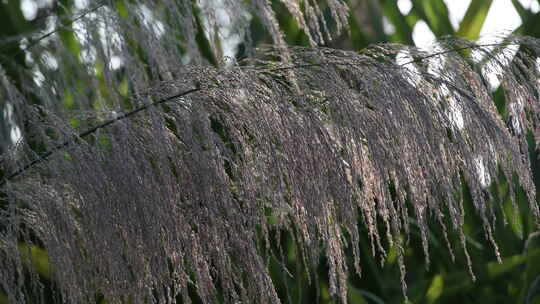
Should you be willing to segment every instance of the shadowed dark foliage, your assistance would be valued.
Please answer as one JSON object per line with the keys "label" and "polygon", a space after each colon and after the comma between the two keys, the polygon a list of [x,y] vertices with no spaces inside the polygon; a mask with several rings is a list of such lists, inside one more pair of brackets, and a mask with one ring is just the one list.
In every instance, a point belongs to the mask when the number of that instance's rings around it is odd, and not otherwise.
{"label": "shadowed dark foliage", "polygon": [[[284,230],[293,234],[309,278],[317,280],[316,267],[324,257],[327,262],[331,296],[347,303],[347,277],[351,269],[361,274],[360,247],[371,248],[372,254],[384,259],[390,246],[396,248],[405,292],[403,249],[408,237],[410,217],[419,224],[426,263],[429,268],[428,222],[437,222],[446,239],[451,258],[456,250],[468,251],[463,226],[464,218],[463,193],[468,191],[496,256],[500,259],[494,231],[495,221],[507,221],[503,208],[492,203],[489,185],[501,175],[522,185],[536,221],[540,218],[528,157],[527,134],[538,140],[539,40],[511,36],[500,49],[447,38],[429,53],[399,45],[378,45],[359,53],[316,47],[317,43],[330,39],[330,30],[345,27],[346,7],[338,0],[327,1],[325,8],[309,7],[307,1],[283,1],[314,46],[300,49],[286,46],[268,2],[255,0],[244,7],[236,1],[222,1],[224,9],[237,19],[237,31],[247,36],[247,11],[260,16],[275,46],[255,50],[246,45],[250,59],[223,64],[219,46],[208,40],[210,55],[199,54],[197,32],[212,19],[197,13],[206,7],[193,8],[190,1],[161,1],[154,4],[117,1],[115,11],[106,5],[83,18],[87,45],[60,43],[74,33],[59,33],[59,38],[36,44],[31,52],[47,52],[66,59],[53,68],[48,60],[34,61],[32,68],[5,70],[1,75],[0,96],[14,106],[16,120],[23,133],[21,142],[4,155],[3,203],[0,215],[0,287],[13,303],[39,302],[46,288],[38,278],[39,270],[28,263],[30,253],[21,244],[37,245],[47,251],[56,281],[56,299],[68,303],[91,303],[99,293],[111,303],[190,303],[194,298],[206,303],[281,303],[268,269],[269,258],[283,255],[272,246]],[[498,73],[505,93],[504,103],[496,105],[487,74]],[[70,54],[70,47],[90,49],[101,70]],[[124,59],[122,69],[114,69],[106,63],[114,55]],[[360,226],[365,228],[370,244],[360,243]],[[459,237],[462,248],[451,248],[449,236]],[[355,255],[351,264],[345,257],[346,247]],[[104,37],[100,32],[104,27],[115,33]],[[149,23],[147,9],[156,19]],[[46,77],[36,82],[37,71]],[[332,16],[331,20],[323,18],[325,11]]]}

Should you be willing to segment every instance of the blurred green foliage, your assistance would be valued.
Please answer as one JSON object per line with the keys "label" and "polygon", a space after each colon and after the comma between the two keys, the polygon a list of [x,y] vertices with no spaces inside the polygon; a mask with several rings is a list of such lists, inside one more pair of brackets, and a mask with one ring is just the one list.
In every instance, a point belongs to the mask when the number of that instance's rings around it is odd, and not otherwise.
{"label": "blurred green foliage", "polygon": [[[408,295],[408,303],[520,303],[529,304],[540,303],[540,235],[535,232],[535,224],[528,210],[528,204],[522,192],[518,196],[515,210],[508,189],[508,181],[500,180],[492,185],[491,190],[495,198],[494,204],[502,204],[505,215],[499,214],[499,218],[506,217],[508,224],[500,223],[495,232],[502,259],[500,263],[496,259],[492,246],[484,236],[481,219],[474,214],[466,187],[461,194],[467,206],[465,226],[468,248],[472,262],[472,269],[477,279],[474,283],[467,269],[467,261],[457,237],[450,236],[449,240],[455,257],[453,262],[443,234],[438,223],[433,223],[428,235],[430,244],[430,265],[427,269],[419,231],[412,218],[409,238],[405,249],[406,255]],[[443,0],[413,0],[411,10],[406,14],[402,14],[395,0],[346,0],[351,8],[349,33],[338,37],[329,47],[360,50],[372,43],[385,42],[414,44],[412,32],[417,22],[424,21],[436,37],[451,35],[473,40],[478,39],[493,0],[472,0],[457,29],[451,25],[448,7]],[[294,241],[294,236],[285,234],[272,245],[274,254],[268,258],[273,280],[283,301],[293,303],[333,303],[333,299],[329,296],[327,271],[323,260],[317,272],[316,280],[305,273],[301,254]],[[402,303],[404,299],[401,287],[399,269],[394,248],[390,249],[386,258],[372,256],[368,238],[362,238],[361,249],[362,278],[350,272],[348,300],[353,304],[374,303]],[[0,55],[11,58],[19,64],[25,65],[23,54],[18,49],[19,39],[7,39],[44,28],[43,18],[32,21],[25,20],[20,8],[20,0],[0,1]],[[282,4],[273,0],[273,6],[288,43],[292,45],[308,45],[308,39]],[[41,279],[47,288],[54,286],[52,271],[45,251],[39,247],[20,244],[20,250],[36,268]],[[518,0],[505,0],[517,10],[523,22],[513,33],[540,37],[540,13],[534,13],[521,5]],[[213,38],[201,30],[197,40],[201,54],[212,64],[218,64],[218,60],[210,48],[210,42]],[[67,27],[59,32],[60,39],[77,56],[81,51],[77,38],[66,22]],[[262,30],[258,20],[254,17],[251,21],[251,39],[256,42],[269,42],[270,38]],[[538,150],[531,149],[529,153],[532,160],[537,189],[540,189],[540,165],[538,161]],[[12,63],[2,60],[2,66],[17,86],[26,81],[14,71]],[[61,15],[74,5],[73,1],[65,0],[53,7],[63,7],[45,13]],[[129,14],[118,0],[112,8],[119,11],[121,16]],[[62,105],[68,108],[73,107],[72,94],[68,94]],[[382,22],[388,22],[394,28],[394,32],[385,32]],[[0,292],[0,303],[7,303],[6,295]],[[106,303],[105,299],[98,296],[96,302]],[[197,17],[196,26],[202,28],[201,20]],[[106,96],[107,88],[105,83],[101,95]],[[241,46],[237,56],[243,57]],[[127,95],[128,89],[122,88],[123,94]],[[75,128],[78,124],[76,120],[71,122]],[[274,233],[283,234],[280,230]]]}

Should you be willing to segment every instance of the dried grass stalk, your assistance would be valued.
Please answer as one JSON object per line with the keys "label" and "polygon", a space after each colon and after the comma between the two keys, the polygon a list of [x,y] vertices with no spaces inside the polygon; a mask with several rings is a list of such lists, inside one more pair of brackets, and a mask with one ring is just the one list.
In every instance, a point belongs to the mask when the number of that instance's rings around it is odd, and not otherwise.
{"label": "dried grass stalk", "polygon": [[[42,85],[17,86],[3,73],[0,95],[16,106],[25,139],[16,152],[5,156],[4,167],[14,173],[2,185],[4,200],[0,215],[0,287],[14,303],[25,303],[33,295],[43,293],[35,268],[24,266],[29,255],[20,250],[20,242],[35,244],[47,249],[61,301],[72,303],[90,303],[98,292],[113,304],[139,299],[144,302],[174,303],[179,296],[189,304],[192,290],[204,303],[243,302],[280,303],[265,260],[275,229],[293,232],[309,274],[324,256],[328,262],[331,295],[345,303],[348,271],[344,248],[350,245],[354,254],[353,270],[361,274],[359,223],[367,228],[372,254],[384,257],[389,246],[397,248],[404,289],[403,234],[407,234],[411,215],[419,225],[428,265],[427,222],[438,222],[443,233],[457,235],[467,255],[463,223],[466,214],[458,194],[467,183],[486,236],[499,258],[493,228],[499,206],[490,204],[489,184],[500,173],[510,180],[516,175],[530,202],[530,211],[538,222],[539,216],[527,152],[526,132],[538,133],[538,39],[510,37],[506,43],[520,46],[519,56],[458,40],[442,40],[436,55],[400,45],[379,45],[358,53],[321,48],[286,48],[287,60],[277,62],[273,59],[282,57],[285,45],[259,50],[255,59],[237,66],[218,68],[180,65],[173,60],[179,54],[166,54],[168,39],[160,40],[161,46],[144,39],[135,40],[152,48],[146,61],[156,63],[155,77],[141,69],[145,64],[133,58],[134,66],[126,66],[133,95],[129,100],[113,88],[121,82],[113,70],[105,69],[102,79],[110,90],[105,101],[100,82],[90,81],[87,92],[70,92],[72,75],[66,72]],[[500,118],[484,70],[478,71],[473,60],[486,53],[492,56],[488,66],[500,73],[506,96],[507,122]],[[77,96],[76,111],[70,112],[53,104],[68,94]],[[312,26],[297,11],[298,5],[291,1],[289,8],[301,25]],[[339,21],[343,13],[339,2],[329,1]],[[121,30],[131,31],[125,20],[110,17]],[[97,103],[105,112],[79,112]],[[32,105],[27,98],[30,92],[46,106]],[[104,125],[86,132],[78,131],[99,122]],[[65,120],[75,116],[78,124],[75,128]],[[325,32],[324,28],[311,37],[317,41]],[[468,49],[468,54],[457,54],[456,48]],[[126,58],[139,55],[123,49]],[[88,79],[87,71],[73,70]],[[168,80],[159,80],[165,69]],[[133,112],[121,107],[128,102]],[[451,255],[455,250],[447,240]]]}

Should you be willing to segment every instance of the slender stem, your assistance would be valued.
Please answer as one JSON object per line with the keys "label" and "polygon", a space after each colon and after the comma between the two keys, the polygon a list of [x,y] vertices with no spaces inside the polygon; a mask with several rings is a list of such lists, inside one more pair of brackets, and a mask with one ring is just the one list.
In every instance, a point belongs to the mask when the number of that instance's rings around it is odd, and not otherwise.
{"label": "slender stem", "polygon": [[426,56],[415,59],[412,60],[401,64],[398,66],[403,66],[422,61],[431,58],[447,54],[457,52],[464,50],[475,49],[479,48],[496,46],[507,45],[521,45],[518,43],[493,43],[491,44],[483,44],[473,45],[457,48],[452,49],[434,53]]}
{"label": "slender stem", "polygon": [[0,182],[0,187],[4,186],[8,181],[22,174],[29,169],[42,162],[48,159],[51,155],[60,150],[71,145],[79,138],[83,138],[94,133],[98,130],[125,119],[151,107],[160,105],[165,103],[201,90],[203,88],[197,87],[165,98],[152,103],[143,105],[129,112],[123,113],[113,119],[104,122],[78,134],[53,147],[53,148],[41,154],[35,159],[9,175]]}
{"label": "slender stem", "polygon": [[[522,45],[519,43],[507,43],[501,42],[503,43],[480,44],[451,49],[438,52],[402,63],[397,66],[403,66],[419,62],[435,57],[464,50],[481,48],[486,47],[498,46],[507,45]],[[337,63],[329,62],[327,63],[298,64],[296,65],[284,66],[275,68],[267,69],[265,70],[271,72],[291,69],[304,68],[318,66],[322,66],[327,64],[349,65],[354,66],[359,64],[344,63],[336,62]]]}
{"label": "slender stem", "polygon": [[[28,163],[16,171],[8,175],[5,179],[0,182],[0,187],[6,184],[10,180],[22,174],[29,169],[45,160],[57,151],[74,143],[77,138],[82,138],[94,133],[96,131],[133,115],[150,107],[159,105],[183,96],[202,90],[200,87],[197,87],[178,94],[167,97],[158,101],[141,106],[129,112],[121,114],[115,118],[93,127],[57,145],[50,150],[45,152],[32,161]],[[458,51],[483,47],[498,46],[502,44],[501,43],[487,44],[468,46],[439,52],[420,58],[409,61],[399,65],[399,66],[403,66],[438,56]],[[283,70],[306,67],[321,66],[325,64],[317,63],[315,64],[304,64],[268,69],[266,71],[276,71]],[[470,96],[461,90],[452,86],[456,89],[463,95],[471,98]],[[450,85],[452,85],[443,80],[436,79]],[[329,64],[344,64],[342,63],[334,63],[330,62]],[[507,44],[510,45],[520,45],[516,43],[514,44]],[[105,1],[100,4],[103,5]],[[350,63],[346,65],[351,65]]]}
{"label": "slender stem", "polygon": [[75,18],[68,20],[65,24],[61,25],[46,33],[36,39],[31,41],[27,46],[23,48],[19,48],[16,52],[11,55],[11,57],[15,57],[21,53],[28,50],[36,45],[41,41],[49,37],[58,32],[62,28],[68,25],[71,25],[81,19],[85,17],[89,14],[96,11],[105,5],[108,0],[103,0],[93,7],[85,11]]}

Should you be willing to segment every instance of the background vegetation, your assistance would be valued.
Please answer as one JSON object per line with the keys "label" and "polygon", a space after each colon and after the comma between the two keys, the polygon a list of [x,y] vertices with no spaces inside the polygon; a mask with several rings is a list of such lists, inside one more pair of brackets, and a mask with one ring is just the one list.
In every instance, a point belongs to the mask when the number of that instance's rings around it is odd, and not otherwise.
{"label": "background vegetation", "polygon": [[[540,303],[540,239],[536,233],[536,225],[524,192],[518,190],[517,211],[512,208],[513,201],[509,186],[516,182],[507,180],[502,178],[491,185],[494,202],[510,214],[506,226],[499,220],[495,225],[495,232],[502,258],[499,263],[489,241],[485,239],[482,219],[475,215],[472,199],[465,194],[464,201],[467,215],[464,225],[473,270],[477,280],[473,281],[467,269],[467,256],[457,251],[453,262],[444,238],[437,223],[430,223],[427,238],[430,245],[431,264],[426,270],[421,228],[412,217],[404,251],[408,300],[413,303]],[[21,4],[28,1],[9,0],[0,3],[0,64],[15,86],[24,87],[26,81],[36,81],[35,67],[50,69],[75,80],[71,87],[79,87],[79,92],[65,92],[63,100],[50,100],[41,96],[25,96],[28,100],[44,107],[80,112],[80,117],[72,118],[68,123],[80,130],[102,121],[85,112],[86,108],[72,100],[84,92],[86,81],[97,82],[102,91],[94,93],[105,100],[114,91],[126,102],[135,85],[125,82],[121,71],[107,76],[102,62],[89,60],[83,65],[96,72],[85,75],[73,68],[72,61],[78,62],[88,50],[83,39],[77,32],[85,29],[75,27],[74,18],[95,8],[104,6],[127,19],[135,12],[125,10],[124,1],[103,1],[91,3],[66,0],[37,2],[36,15],[29,18],[22,13]],[[472,0],[457,29],[450,21],[449,12],[444,0],[412,1],[412,8],[405,14],[400,11],[396,1],[384,0],[347,0],[350,11],[348,19],[349,31],[344,30],[332,40],[311,37],[302,28],[297,17],[281,1],[270,1],[288,46],[308,46],[311,39],[326,47],[359,51],[374,43],[397,43],[414,45],[413,30],[417,23],[423,21],[437,37],[452,36],[472,40],[478,39],[492,2],[488,0]],[[223,55],[234,57],[233,63],[255,54],[245,41],[257,46],[276,42],[258,16],[245,17],[241,22],[249,23],[250,33],[228,37],[219,23],[206,16],[205,6],[224,5],[225,1],[210,1],[195,1],[187,9],[193,12],[195,45],[183,44],[180,51],[171,52],[185,55],[182,59],[194,64],[221,66],[226,63]],[[310,281],[303,267],[302,255],[295,244],[295,236],[284,231],[276,231],[281,237],[271,245],[281,254],[281,259],[269,260],[269,268],[280,299],[288,303],[331,303],[337,301],[329,294],[328,262],[323,260],[319,267],[317,281]],[[361,277],[351,272],[347,282],[349,303],[401,303],[403,299],[400,269],[396,248],[390,248],[386,257],[372,256],[369,246],[360,246],[360,257],[363,271]],[[47,302],[58,298],[47,252],[37,244],[19,244],[20,248],[34,264]],[[3,152],[14,146],[20,132],[28,132],[29,127],[24,125],[25,120],[13,113],[14,104],[2,103],[0,110],[4,118],[1,123],[0,138]],[[530,10],[519,1],[506,0],[519,13],[523,24],[511,34],[540,37],[540,13]],[[59,30],[52,34],[67,49],[67,53],[51,54],[38,38],[57,26]],[[534,142],[531,136],[529,150],[536,187],[540,190],[540,164]],[[493,91],[494,100],[503,118],[509,118],[504,109],[505,95],[501,88]],[[138,39],[137,34],[128,34],[132,48],[145,48],[145,44]],[[359,244],[368,244],[367,231],[361,230]],[[121,77],[112,83],[119,85],[115,90],[109,90],[109,77]],[[48,150],[35,141],[32,148],[39,152]],[[0,303],[8,303],[7,297],[0,288]],[[107,299],[98,293],[96,303],[107,303]],[[459,238],[450,238],[454,248],[459,248]],[[126,103],[121,109],[133,109],[136,105]],[[329,22],[332,32],[336,32],[336,24]],[[346,258],[352,260],[353,254],[351,248]],[[51,28],[50,16],[57,16]],[[114,39],[114,33],[108,33],[105,38]],[[138,303],[138,299],[129,299],[124,302]],[[144,51],[140,51],[141,60],[146,60]],[[325,15],[323,19],[330,20],[335,17]],[[34,48],[33,53],[20,50]],[[167,76],[160,75],[156,77],[166,80]],[[168,9],[157,5],[154,9]],[[202,300],[192,295],[195,302]],[[28,304],[38,300],[27,299]],[[19,67],[26,67],[27,71],[21,71]]]}

